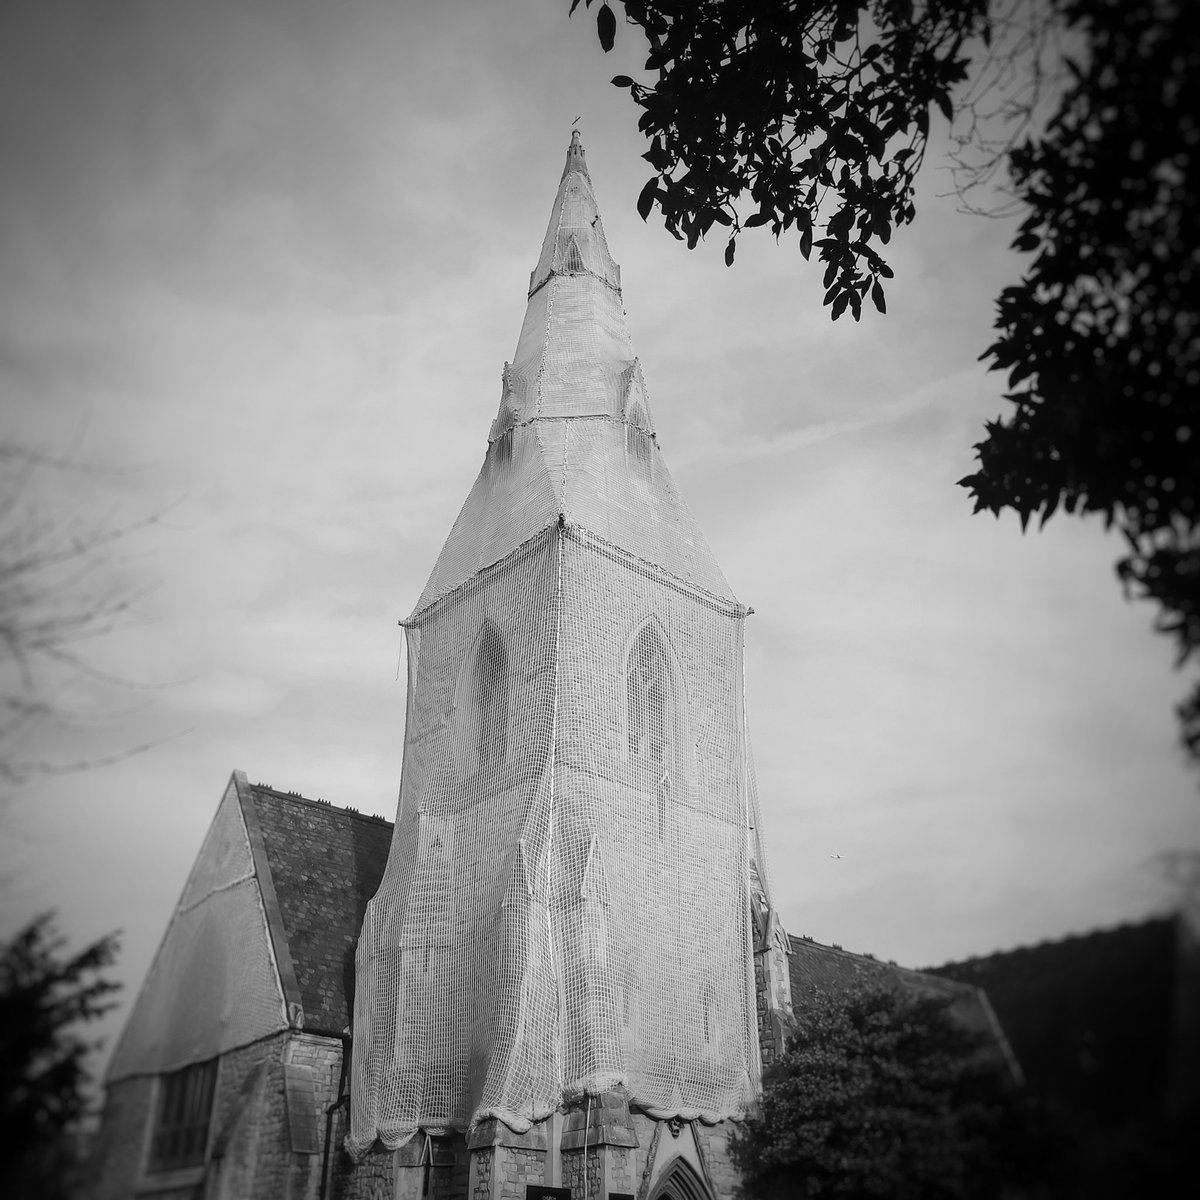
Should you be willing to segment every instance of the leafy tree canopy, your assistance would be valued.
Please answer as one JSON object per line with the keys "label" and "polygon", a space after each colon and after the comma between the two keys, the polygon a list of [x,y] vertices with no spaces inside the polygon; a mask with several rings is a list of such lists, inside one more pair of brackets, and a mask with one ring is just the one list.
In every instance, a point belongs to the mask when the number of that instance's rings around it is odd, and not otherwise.
{"label": "leafy tree canopy", "polygon": [[786,1056],[767,1073],[760,1115],[750,1117],[733,1148],[748,1197],[766,1200],[779,1196],[846,1198],[885,1197],[891,1200],[981,1200],[1000,1195],[1015,1164],[1010,1137],[1017,1111],[1011,1085],[985,1036],[968,1030],[951,1012],[951,999],[918,995],[877,985],[847,993],[822,996],[806,1009]]}
{"label": "leafy tree canopy", "polygon": [[[867,292],[881,311],[885,305],[882,281],[893,273],[877,249],[889,241],[894,227],[914,219],[914,182],[927,148],[931,105],[951,115],[951,88],[966,77],[966,40],[983,29],[987,0],[933,0],[917,5],[905,0],[725,0],[721,3],[696,3],[691,0],[625,0],[626,20],[642,29],[650,45],[645,67],[659,76],[654,87],[618,75],[612,83],[627,88],[642,111],[639,127],[651,142],[645,157],[657,173],[643,188],[637,207],[644,218],[657,204],[669,231],[692,247],[716,225],[727,229],[726,263],[732,263],[740,230],[764,225],[777,236],[794,229],[806,260],[817,249],[834,320],[848,309],[858,320]],[[598,9],[598,33],[606,51],[614,43],[615,19],[607,2]]]}
{"label": "leafy tree canopy", "polygon": [[[1023,524],[1036,514],[1043,525],[1060,505],[1066,512],[1099,512],[1124,535],[1130,551],[1116,567],[1129,589],[1159,603],[1159,627],[1175,639],[1181,662],[1200,646],[1200,249],[1200,82],[1200,20],[1185,0],[1072,0],[1062,7],[1064,19],[1084,33],[1088,51],[1044,136],[1018,147],[1010,157],[1015,188],[1028,208],[1014,247],[1034,256],[1020,282],[1003,290],[998,303],[998,339],[983,355],[994,369],[1008,371],[1010,411],[987,425],[987,437],[978,445],[979,471],[963,480],[981,510],[1015,509]],[[1198,688],[1182,710],[1185,743],[1200,758],[1200,693]]]}
{"label": "leafy tree canopy", "polygon": [[[927,151],[931,114],[979,116],[980,78],[994,62],[991,31],[1031,12],[1033,35],[1008,47],[1029,60],[1006,65],[1038,81],[1052,32],[1068,34],[1076,59],[1059,49],[1057,66],[1068,78],[1044,131],[1015,146],[1007,160],[1012,187],[1023,219],[1013,247],[1027,258],[1024,276],[998,297],[997,340],[980,357],[1008,376],[1010,407],[977,446],[979,470],[962,480],[979,510],[1016,512],[1024,528],[1032,516],[1095,512],[1121,531],[1129,547],[1116,569],[1128,589],[1157,603],[1160,628],[1174,638],[1182,663],[1200,646],[1200,536],[1196,491],[1200,478],[1200,199],[1197,172],[1200,143],[1200,15],[1191,0],[788,0],[623,0],[625,20],[643,31],[652,83],[616,76],[638,106],[654,173],[637,201],[643,218],[657,205],[669,230],[692,246],[717,226],[727,232],[725,262],[732,264],[739,233],[757,226],[796,235],[804,258],[817,251],[832,317],[860,316],[867,296],[884,311],[883,281],[893,274],[879,250],[914,214],[914,183]],[[1200,759],[1200,685],[1180,708],[1187,748]],[[616,36],[616,14],[605,0],[597,7],[597,33],[606,51]],[[1028,123],[1036,96],[1028,90],[1008,106],[1010,120]]]}
{"label": "leafy tree canopy", "polygon": [[65,939],[56,933],[51,914],[35,919],[0,950],[0,1183],[25,1188],[20,1194],[31,1194],[31,1172],[41,1172],[47,1160],[45,1153],[86,1112],[87,1054],[94,1048],[78,1028],[110,1010],[108,999],[120,985],[104,977],[104,970],[113,964],[118,949],[115,934],[103,938],[73,956],[64,953]]}

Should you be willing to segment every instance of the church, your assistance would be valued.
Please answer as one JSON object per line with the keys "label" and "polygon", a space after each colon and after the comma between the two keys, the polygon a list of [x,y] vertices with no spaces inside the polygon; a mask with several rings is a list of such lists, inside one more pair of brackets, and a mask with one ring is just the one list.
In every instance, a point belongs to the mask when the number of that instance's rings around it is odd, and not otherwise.
{"label": "church", "polygon": [[526,313],[477,478],[406,628],[410,683],[399,811],[387,869],[364,918],[357,959],[349,1151],[470,1130],[473,1191],[488,1170],[505,1174],[510,1155],[555,1139],[564,1108],[578,1106],[585,1126],[579,1152],[556,1173],[605,1178],[618,1191],[635,1191],[637,1120],[713,1131],[744,1113],[758,1092],[761,1054],[754,972],[755,921],[767,942],[768,1025],[788,1016],[786,953],[763,873],[742,689],[742,645],[747,609],[736,600],[666,469],[625,318],[619,268],[609,253],[581,143],[574,135],[528,292]]}
{"label": "church", "polygon": [[747,618],[667,471],[624,313],[619,267],[610,254],[578,133],[570,145],[480,471],[405,628],[408,666],[407,713],[398,813],[393,824],[233,775],[112,1059],[93,1172],[95,1200],[279,1197],[298,1200],[733,1200],[739,1185],[729,1139],[760,1094],[762,1071],[782,1050],[805,990],[884,972],[901,984],[951,995],[959,1012],[1012,1056],[985,994],[972,979],[907,971],[786,935],[771,904],[743,698],[743,646]]}
{"label": "church", "polygon": [[[381,880],[363,914],[354,971],[352,1019],[342,1028],[303,999],[301,952],[292,947],[271,856],[273,792],[234,777],[117,1051],[108,1078],[189,1075],[146,1104],[171,1110],[177,1136],[147,1134],[164,1195],[189,1190],[201,1133],[189,1113],[213,1111],[226,1055],[284,1031],[348,1041],[348,1153],[361,1162],[386,1150],[394,1160],[397,1196],[423,1194],[431,1167],[454,1160],[462,1179],[446,1182],[446,1195],[508,1195],[518,1182],[593,1194],[731,1197],[728,1128],[758,1096],[763,1056],[774,1053],[791,1018],[787,938],[773,912],[764,866],[743,700],[742,651],[746,617],[672,480],[659,448],[640,364],[625,321],[619,267],[610,255],[579,135],[574,133],[528,292],[526,314],[489,433],[483,466],[406,626],[408,657],[407,719],[398,814]],[[317,1144],[321,1122],[296,1097],[316,1093],[317,1048],[292,1041],[280,1051],[293,1147]],[[219,1137],[222,1175],[231,1182],[249,1123],[234,1120]],[[254,945],[255,961],[229,970],[229,952]],[[244,1109],[267,1076],[242,1084]],[[212,1180],[204,1194],[238,1195]]]}

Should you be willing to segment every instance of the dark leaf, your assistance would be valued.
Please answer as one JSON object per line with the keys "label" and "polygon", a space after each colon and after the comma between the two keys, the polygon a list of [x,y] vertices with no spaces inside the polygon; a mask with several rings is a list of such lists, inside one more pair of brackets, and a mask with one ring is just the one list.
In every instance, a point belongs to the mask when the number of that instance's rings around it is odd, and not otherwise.
{"label": "dark leaf", "polygon": [[658,177],[653,177],[645,184],[638,197],[636,204],[637,210],[643,221],[647,220],[654,203],[658,186]]}
{"label": "dark leaf", "polygon": [[724,254],[724,259],[726,266],[731,266],[734,260],[736,241],[735,237],[731,237],[727,243]]}
{"label": "dark leaf", "polygon": [[[1129,586],[1158,605],[1161,624],[1181,652],[1200,647],[1200,324],[1193,274],[1200,229],[1195,142],[1194,63],[1200,59],[1200,29],[1191,4],[1068,0],[1048,6],[1071,29],[1069,58],[1057,42],[1045,43],[1063,80],[1043,129],[1008,156],[1013,192],[1027,212],[1013,239],[1025,276],[998,296],[995,330],[982,360],[1010,380],[1006,417],[989,423],[969,485],[975,510],[1000,514],[1094,513],[1132,540]],[[721,217],[745,207],[744,229],[768,224],[777,237],[794,226],[806,261],[817,247],[830,316],[861,312],[867,296],[885,313],[883,289],[895,273],[877,252],[915,216],[916,174],[926,156],[933,111],[950,120],[986,66],[987,17],[1003,10],[985,0],[956,0],[918,5],[899,0],[817,0],[815,4],[628,0],[623,16],[646,34],[653,86],[616,77],[630,92],[657,176],[637,198],[643,219],[657,203],[669,233],[694,245]],[[611,0],[593,3],[606,50],[616,41]],[[1200,698],[1191,719],[1192,747],[1200,755]],[[825,1179],[813,1179],[812,1196],[838,1194]],[[884,1194],[873,1185],[851,1194]]]}
{"label": "dark leaf", "polygon": [[610,52],[615,42],[616,24],[615,16],[608,3],[604,3],[597,12],[597,30],[600,43],[605,53]]}

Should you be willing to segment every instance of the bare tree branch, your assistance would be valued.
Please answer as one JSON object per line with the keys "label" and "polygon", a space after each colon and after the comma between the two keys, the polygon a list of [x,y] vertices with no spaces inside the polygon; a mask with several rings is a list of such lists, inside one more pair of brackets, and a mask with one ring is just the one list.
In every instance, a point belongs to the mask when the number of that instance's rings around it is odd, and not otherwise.
{"label": "bare tree branch", "polygon": [[[68,716],[59,698],[65,680],[81,677],[108,684],[133,687],[137,684],[95,663],[83,647],[126,626],[148,589],[131,585],[120,578],[118,550],[161,520],[161,512],[132,522],[113,524],[65,500],[64,482],[77,475],[92,475],[98,469],[12,443],[0,443],[0,779],[14,787],[39,774],[79,770],[117,761],[160,743],[152,742],[98,758],[84,757],[61,761],[21,753],[21,744]],[[49,482],[50,501],[42,494]]]}

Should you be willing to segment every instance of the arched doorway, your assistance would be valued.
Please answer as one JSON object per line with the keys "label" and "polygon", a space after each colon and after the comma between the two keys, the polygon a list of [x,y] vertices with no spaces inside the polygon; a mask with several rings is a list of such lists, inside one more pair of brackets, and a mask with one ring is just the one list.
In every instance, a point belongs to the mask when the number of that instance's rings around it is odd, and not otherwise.
{"label": "arched doorway", "polygon": [[650,1196],[650,1200],[715,1200],[710,1191],[690,1164],[680,1157],[676,1157],[669,1165]]}

